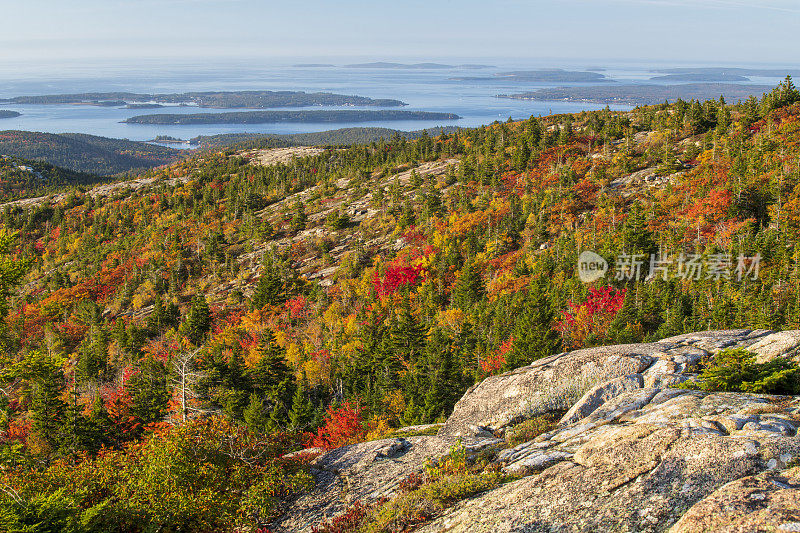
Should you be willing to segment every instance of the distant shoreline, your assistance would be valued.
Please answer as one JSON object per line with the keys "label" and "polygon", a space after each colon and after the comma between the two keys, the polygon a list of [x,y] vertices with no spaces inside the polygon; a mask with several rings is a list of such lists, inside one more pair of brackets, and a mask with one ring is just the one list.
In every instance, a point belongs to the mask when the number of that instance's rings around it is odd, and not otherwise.
{"label": "distant shoreline", "polygon": [[660,104],[666,101],[673,102],[679,99],[704,101],[722,96],[729,101],[737,101],[754,96],[758,97],[772,89],[772,86],[716,83],[700,84],[654,85],[625,85],[551,88],[515,94],[500,94],[495,97],[520,100],[551,101],[562,101],[578,103],[611,104],[636,106]]}

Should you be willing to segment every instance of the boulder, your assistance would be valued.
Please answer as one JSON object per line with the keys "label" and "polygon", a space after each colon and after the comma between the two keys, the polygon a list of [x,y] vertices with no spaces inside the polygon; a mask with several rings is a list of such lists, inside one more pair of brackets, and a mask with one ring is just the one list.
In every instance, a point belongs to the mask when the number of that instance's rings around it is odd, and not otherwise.
{"label": "boulder", "polygon": [[723,486],[691,507],[669,531],[673,533],[746,533],[757,531],[770,531],[783,532],[800,531],[800,466],[781,472],[769,471],[735,480]]}
{"label": "boulder", "polygon": [[[555,355],[503,374],[490,377],[469,389],[456,405],[453,412],[439,432],[441,436],[470,437],[479,435],[478,430],[496,432],[527,418],[554,411],[568,411],[588,392],[625,376],[641,374],[644,386],[652,388],[668,387],[696,376],[702,359],[727,348],[748,348],[774,332],[763,330],[741,330],[709,331],[681,335],[650,343],[596,347]],[[608,393],[613,396],[612,390],[619,384],[611,386]]]}
{"label": "boulder", "polygon": [[394,495],[400,482],[411,474],[422,470],[427,461],[445,455],[456,441],[430,436],[387,439],[351,445],[329,451],[311,462],[311,470],[315,483],[314,488],[296,500],[282,517],[269,528],[275,532],[309,532],[323,521],[343,513],[357,500],[368,505],[380,498]]}
{"label": "boulder", "polygon": [[[800,457],[800,397],[675,389],[668,385],[696,377],[702,361],[727,348],[748,348],[763,358],[796,357],[800,350],[800,333],[744,330],[694,332],[653,343],[592,348],[555,355],[519,369],[487,379],[467,391],[437,435],[387,439],[344,447],[321,455],[311,464],[316,487],[293,503],[284,516],[270,527],[274,532],[308,532],[322,521],[342,513],[356,500],[368,504],[397,493],[399,482],[448,452],[455,443],[462,441],[469,457],[478,454],[519,479],[452,505],[418,530],[430,533],[461,532],[644,531],[648,532],[739,531],[800,531],[800,469],[796,466]],[[497,436],[527,418],[552,412],[565,413],[557,426],[529,441],[510,448]]]}
{"label": "boulder", "polygon": [[[796,431],[800,420],[787,415],[800,403],[800,398],[787,402],[786,397],[657,389],[625,392],[576,424],[567,424],[533,442],[521,445],[503,457],[509,461],[504,470],[530,475],[460,503],[420,530],[431,533],[447,532],[654,531],[665,531],[677,523],[690,510],[730,483],[768,471],[778,473],[800,455],[800,440],[787,434],[780,434],[760,425],[751,432],[745,428],[729,432],[715,421],[722,417],[735,417],[752,405],[769,405],[780,412]],[[748,509],[744,508],[737,514],[733,510],[727,520],[745,517]],[[761,425],[772,414],[752,415]],[[781,524],[791,521],[781,514]],[[784,494],[781,501],[790,501]]]}
{"label": "boulder", "polygon": [[775,333],[765,336],[757,342],[748,347],[748,349],[758,354],[757,361],[763,363],[778,357],[790,358],[796,361],[800,361],[800,330],[794,330]]}
{"label": "boulder", "polygon": [[588,391],[561,419],[561,424],[568,424],[576,422],[583,419],[609,400],[616,397],[625,392],[630,390],[641,389],[644,385],[642,374],[634,374],[621,377],[596,386]]}

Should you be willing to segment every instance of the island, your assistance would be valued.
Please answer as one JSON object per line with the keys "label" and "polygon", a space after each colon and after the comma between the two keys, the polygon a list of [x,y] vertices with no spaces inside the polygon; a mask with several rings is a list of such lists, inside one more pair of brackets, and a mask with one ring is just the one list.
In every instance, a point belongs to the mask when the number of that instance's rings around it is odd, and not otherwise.
{"label": "island", "polygon": [[8,99],[0,99],[0,103],[27,104],[88,104],[97,105],[101,102],[114,102],[110,105],[130,105],[141,104],[148,105],[159,104],[182,105],[193,105],[204,108],[264,108],[287,107],[328,106],[400,107],[408,104],[396,99],[376,99],[360,96],[320,92],[310,93],[299,91],[219,91],[215,92],[198,92],[154,94],[119,92],[59,94],[32,96],[20,96]]}
{"label": "island", "polygon": [[671,75],[693,75],[710,77],[725,77],[729,80],[734,76],[748,77],[746,76],[785,78],[786,74],[796,76],[800,73],[796,68],[776,69],[739,68],[721,67],[694,67],[692,68],[677,68],[657,69],[652,71],[656,73]]}
{"label": "island", "polygon": [[309,111],[261,111],[218,113],[172,114],[158,114],[138,115],[127,119],[122,123],[135,124],[181,125],[216,124],[254,124],[287,122],[292,123],[347,123],[385,121],[420,120],[457,120],[462,117],[452,113],[383,110],[377,111],[353,110],[311,110]]}
{"label": "island", "polygon": [[481,77],[455,77],[450,79],[454,81],[459,81],[514,82],[563,83],[592,83],[612,81],[602,74],[597,72],[583,71],[568,71],[560,69],[545,69],[541,70],[523,70],[497,73],[493,76]]}
{"label": "island", "polygon": [[7,110],[0,110],[0,119],[7,118],[12,118],[17,117],[21,115],[21,113],[15,111]]}
{"label": "island", "polygon": [[381,69],[416,69],[431,70],[454,69],[476,69],[493,68],[489,65],[473,64],[454,65],[426,62],[428,63],[422,63],[408,64],[392,62],[372,62],[370,63],[350,64],[345,66],[345,68],[358,68]]}
{"label": "island", "polygon": [[524,100],[582,102],[605,104],[617,104],[633,106],[658,104],[666,101],[674,102],[679,99],[688,100],[694,99],[701,101],[723,97],[730,102],[749,98],[751,96],[760,96],[771,89],[771,86],[715,83],[700,84],[652,85],[647,84],[637,85],[618,85],[550,88],[510,95],[502,94],[496,97]]}
{"label": "island", "polygon": [[751,78],[737,74],[723,72],[719,73],[682,73],[668,74],[652,77],[649,79],[653,81],[676,82],[748,82]]}
{"label": "island", "polygon": [[130,103],[126,105],[126,109],[156,109],[165,107],[164,105],[155,103]]}

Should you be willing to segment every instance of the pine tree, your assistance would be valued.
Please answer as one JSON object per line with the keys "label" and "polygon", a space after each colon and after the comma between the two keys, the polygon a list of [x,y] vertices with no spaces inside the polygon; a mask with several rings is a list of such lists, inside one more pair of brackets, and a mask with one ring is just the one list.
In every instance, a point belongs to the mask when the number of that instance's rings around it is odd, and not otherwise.
{"label": "pine tree", "polygon": [[256,309],[260,309],[266,305],[275,306],[283,304],[286,300],[284,283],[279,270],[275,264],[273,257],[271,253],[266,253],[264,259],[262,266],[261,274],[251,301],[251,308]]}
{"label": "pine tree", "polygon": [[268,431],[267,430],[270,420],[269,416],[267,415],[266,408],[263,401],[259,395],[253,392],[249,397],[249,403],[243,412],[243,417],[245,422],[251,431],[262,432]]}
{"label": "pine tree", "polygon": [[485,293],[483,281],[472,260],[468,260],[461,271],[452,292],[451,299],[453,306],[463,309],[469,309],[478,301],[482,298]]}
{"label": "pine tree", "polygon": [[510,370],[530,363],[535,360],[557,353],[562,349],[561,339],[559,335],[553,328],[554,314],[551,302],[547,295],[547,287],[543,283],[535,282],[529,286],[514,326],[513,335],[513,349],[506,357],[505,368]]}
{"label": "pine tree", "polygon": [[304,373],[298,385],[295,389],[295,393],[292,400],[291,410],[289,414],[290,428],[295,431],[301,431],[307,429],[311,423],[314,415],[314,408],[313,404],[307,396],[307,381]]}
{"label": "pine tree", "polygon": [[180,332],[188,338],[194,345],[200,345],[204,340],[210,328],[211,323],[209,306],[207,301],[203,295],[199,294],[193,298],[190,309],[186,316],[186,319],[181,327]]}

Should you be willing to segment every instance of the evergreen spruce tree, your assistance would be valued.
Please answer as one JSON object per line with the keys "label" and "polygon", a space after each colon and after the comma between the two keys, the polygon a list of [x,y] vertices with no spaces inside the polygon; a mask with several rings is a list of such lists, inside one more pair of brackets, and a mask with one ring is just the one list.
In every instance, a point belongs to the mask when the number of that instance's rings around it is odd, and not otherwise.
{"label": "evergreen spruce tree", "polygon": [[295,386],[294,377],[285,359],[285,349],[278,346],[273,334],[270,330],[260,345],[260,358],[250,372],[251,381],[254,391],[270,402],[272,411],[278,411],[272,413],[273,427],[279,422],[285,427],[288,420],[288,406],[291,404]]}
{"label": "evergreen spruce tree", "polygon": [[251,431],[262,432],[267,431],[269,425],[270,419],[267,413],[267,409],[263,401],[259,395],[253,392],[249,397],[249,402],[243,413],[244,420],[248,427]]}
{"label": "evergreen spruce tree", "polygon": [[637,342],[636,331],[639,320],[639,315],[636,303],[636,298],[637,286],[630,284],[627,288],[623,304],[614,319],[609,326],[606,337],[609,343],[618,344],[623,344]]}
{"label": "evergreen spruce tree", "polygon": [[535,360],[558,353],[562,348],[560,335],[553,328],[554,314],[546,285],[540,282],[532,282],[527,291],[520,310],[516,317],[513,333],[513,350],[507,354],[505,368],[510,370],[530,363]]}
{"label": "evergreen spruce tree", "polygon": [[170,396],[167,388],[166,369],[162,361],[148,357],[139,362],[139,372],[134,374],[127,382],[126,387],[131,397],[131,412],[140,422],[142,426],[163,420],[166,413]]}
{"label": "evergreen spruce tree", "polygon": [[30,373],[27,377],[32,383],[31,398],[31,408],[32,430],[41,438],[52,446],[56,446],[64,423],[67,406],[61,399],[61,395],[64,389],[64,376],[60,365],[56,359],[37,352],[28,355],[27,365]]}
{"label": "evergreen spruce tree", "polygon": [[452,292],[451,299],[453,306],[463,309],[468,310],[485,295],[483,281],[472,260],[468,260],[461,271]]}
{"label": "evergreen spruce tree", "polygon": [[262,266],[261,274],[251,301],[251,308],[256,309],[260,309],[266,305],[273,306],[281,305],[286,301],[285,286],[283,279],[271,253],[266,253],[264,259]]}
{"label": "evergreen spruce tree", "polygon": [[304,373],[296,388],[292,401],[291,408],[289,415],[290,428],[295,431],[300,431],[308,429],[313,419],[314,413],[314,407],[312,402],[307,396],[307,380]]}
{"label": "evergreen spruce tree", "polygon": [[210,310],[206,299],[202,294],[198,294],[193,299],[185,320],[181,327],[180,332],[188,338],[193,344],[198,345],[202,344],[210,328],[211,323],[210,316]]}

